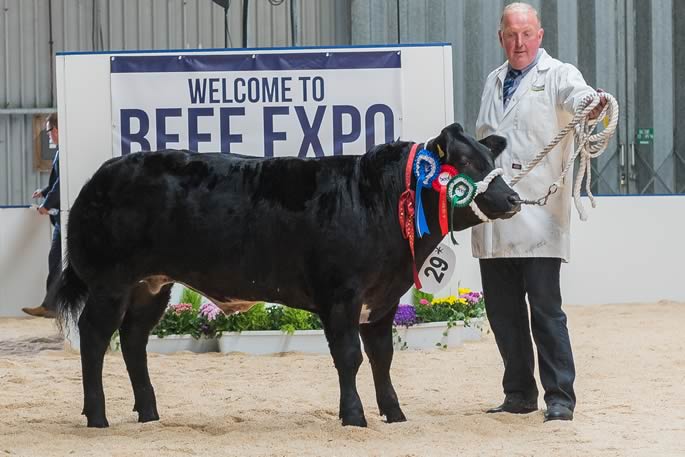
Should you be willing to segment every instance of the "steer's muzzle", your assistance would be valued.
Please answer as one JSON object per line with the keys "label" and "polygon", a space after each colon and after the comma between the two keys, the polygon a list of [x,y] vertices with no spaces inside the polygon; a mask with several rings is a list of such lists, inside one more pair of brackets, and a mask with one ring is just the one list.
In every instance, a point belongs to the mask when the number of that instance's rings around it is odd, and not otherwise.
{"label": "steer's muzzle", "polygon": [[513,216],[521,210],[521,200],[519,195],[515,192],[512,194],[507,196],[507,200],[512,207],[500,217],[503,219],[507,219]]}
{"label": "steer's muzzle", "polygon": [[482,211],[491,219],[509,219],[521,210],[521,200],[519,195],[498,175],[490,184],[487,191],[477,197],[477,202]]}

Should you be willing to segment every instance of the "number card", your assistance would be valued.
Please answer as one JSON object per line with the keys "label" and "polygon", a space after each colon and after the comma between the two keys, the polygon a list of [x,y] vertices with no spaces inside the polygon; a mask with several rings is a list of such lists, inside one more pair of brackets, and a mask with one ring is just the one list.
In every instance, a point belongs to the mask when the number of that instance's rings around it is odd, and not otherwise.
{"label": "number card", "polygon": [[453,250],[445,243],[440,243],[426,260],[419,271],[419,275],[422,286],[422,291],[435,294],[449,285],[455,270],[456,256]]}

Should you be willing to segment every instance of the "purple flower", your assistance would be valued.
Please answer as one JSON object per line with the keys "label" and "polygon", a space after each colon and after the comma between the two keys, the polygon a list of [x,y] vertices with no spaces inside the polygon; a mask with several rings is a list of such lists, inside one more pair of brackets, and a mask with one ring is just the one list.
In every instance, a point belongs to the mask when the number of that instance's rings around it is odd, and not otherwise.
{"label": "purple flower", "polygon": [[463,298],[467,300],[471,305],[476,304],[481,300],[482,294],[478,292],[471,292],[461,295],[461,298]]}
{"label": "purple flower", "polygon": [[203,334],[208,335],[211,333],[211,329],[209,325],[206,323],[202,323],[200,326],[200,330]]}
{"label": "purple flower", "polygon": [[403,304],[399,304],[396,313],[394,317],[394,324],[397,326],[405,326],[407,327],[416,324],[417,320],[416,311],[412,305]]}
{"label": "purple flower", "polygon": [[222,313],[222,310],[212,303],[210,302],[203,304],[200,308],[200,315],[206,317],[208,321],[212,321],[216,319],[218,315]]}

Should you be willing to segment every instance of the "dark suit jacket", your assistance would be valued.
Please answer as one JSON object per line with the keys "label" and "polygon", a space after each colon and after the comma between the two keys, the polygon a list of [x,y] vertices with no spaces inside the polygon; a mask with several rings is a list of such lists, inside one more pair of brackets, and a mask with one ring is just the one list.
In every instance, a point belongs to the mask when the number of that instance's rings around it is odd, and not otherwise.
{"label": "dark suit jacket", "polygon": [[[60,209],[60,200],[59,155],[59,151],[57,151],[54,158],[51,172],[49,177],[49,181],[47,186],[40,191],[45,199],[42,206],[48,209]],[[50,215],[50,219],[53,224],[59,223],[59,217]]]}

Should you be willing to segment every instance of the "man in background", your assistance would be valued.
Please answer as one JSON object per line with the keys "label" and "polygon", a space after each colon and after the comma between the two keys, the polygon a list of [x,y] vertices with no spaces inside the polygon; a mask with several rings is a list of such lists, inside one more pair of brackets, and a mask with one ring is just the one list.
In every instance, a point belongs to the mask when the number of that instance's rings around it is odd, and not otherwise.
{"label": "man in background", "polygon": [[[62,259],[61,252],[61,243],[60,220],[59,214],[60,208],[59,153],[57,149],[53,162],[48,184],[45,188],[35,190],[32,196],[34,198],[44,198],[43,202],[37,209],[41,215],[48,215],[53,226],[52,242],[48,257],[49,269],[46,285],[46,296],[40,306],[29,308],[22,308],[22,311],[32,316],[54,318],[55,314],[54,304],[47,301],[47,292],[52,284],[58,277],[61,272]],[[59,146],[59,135],[57,113],[51,113],[46,120],[46,132],[49,136],[50,140],[55,146]]]}

